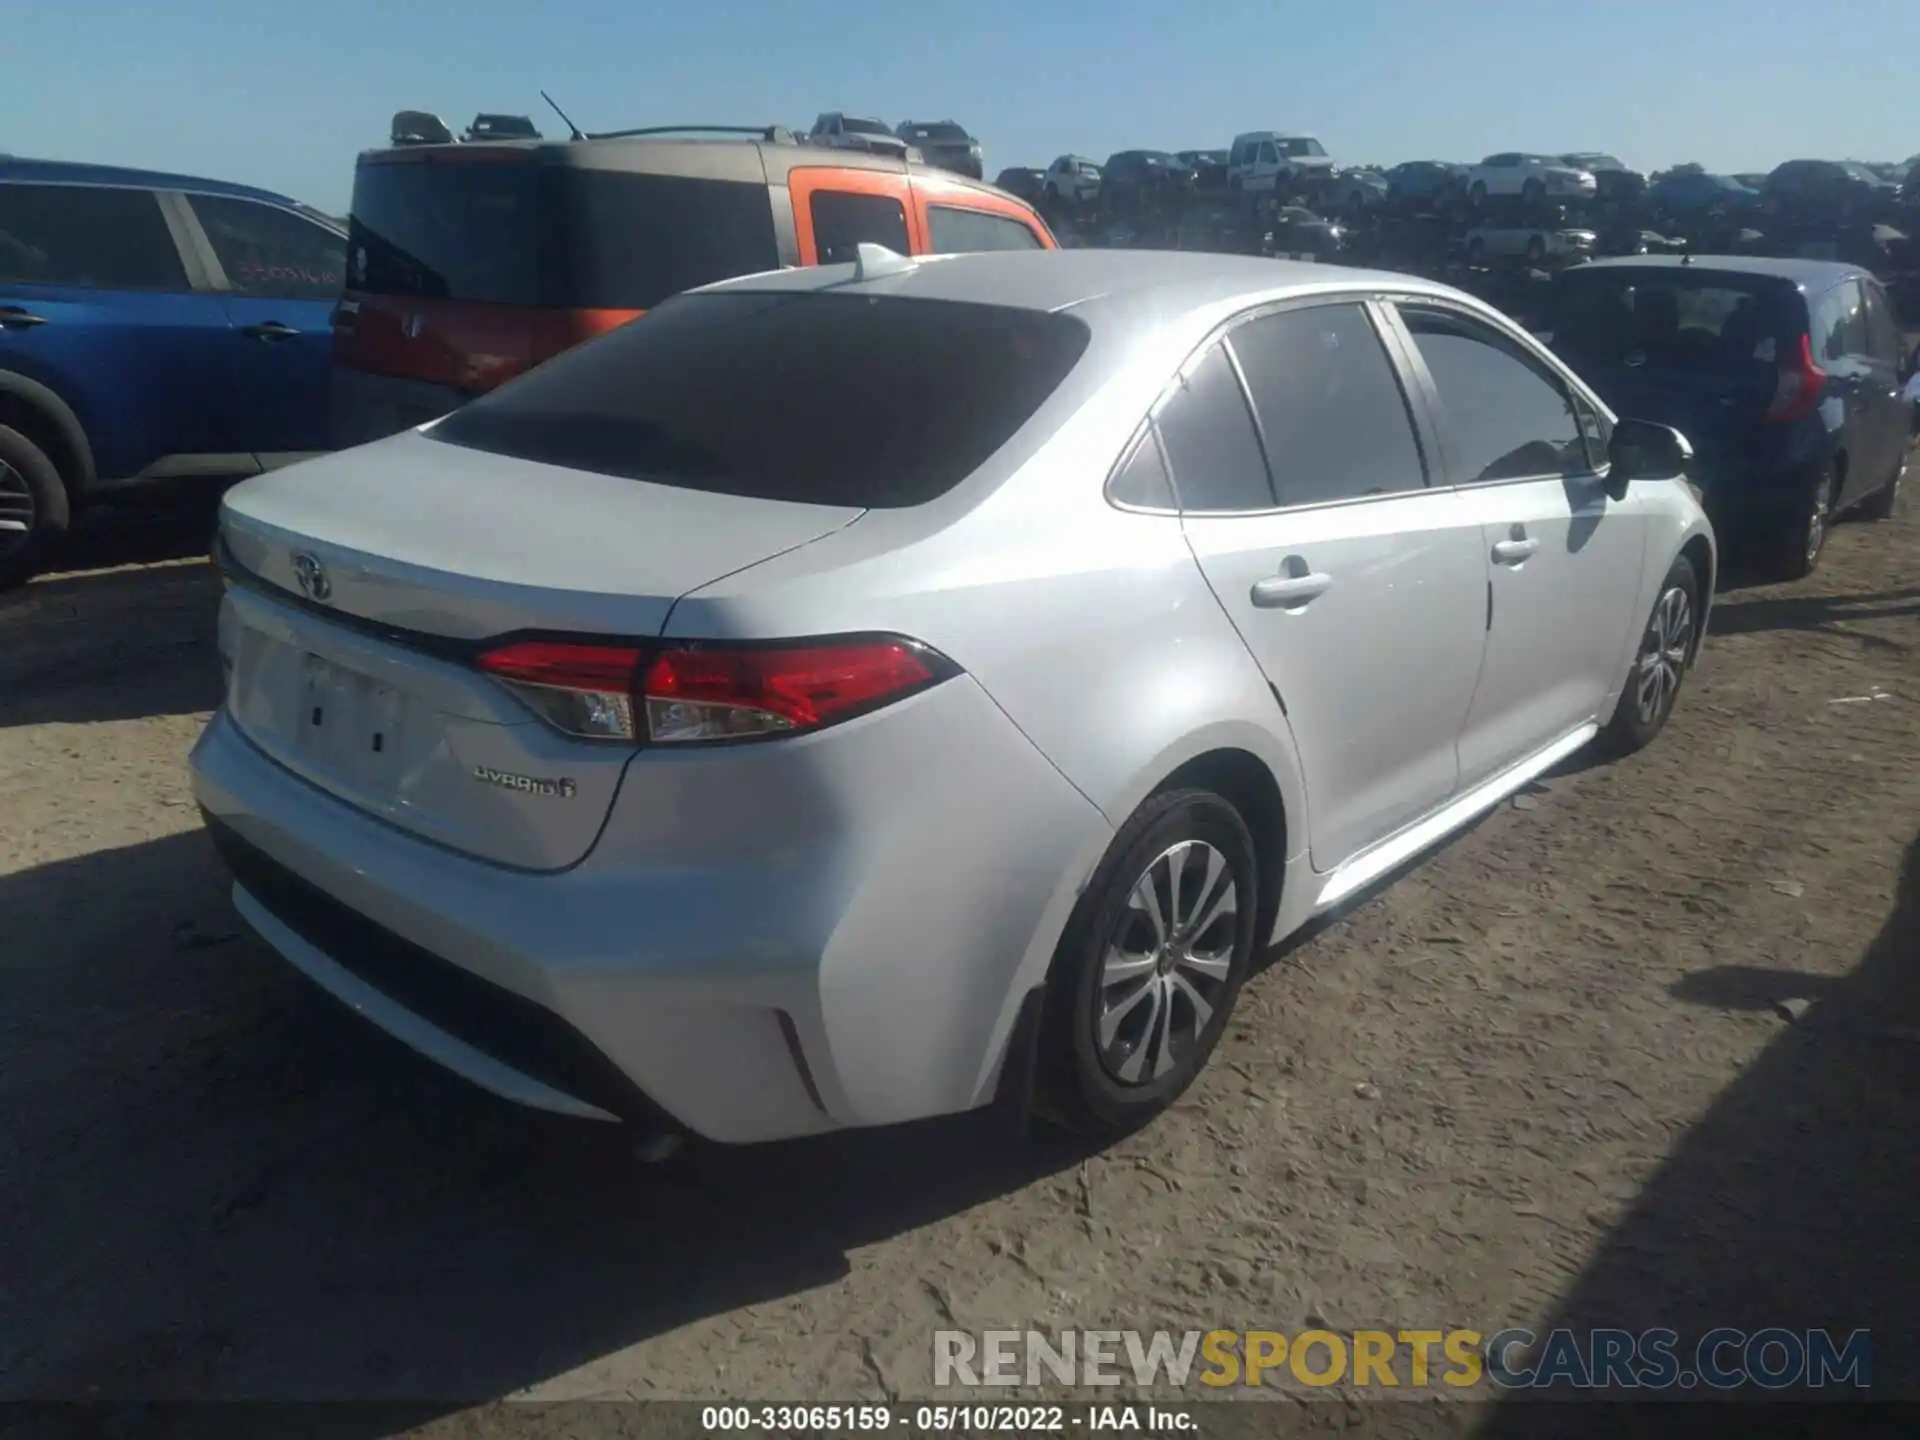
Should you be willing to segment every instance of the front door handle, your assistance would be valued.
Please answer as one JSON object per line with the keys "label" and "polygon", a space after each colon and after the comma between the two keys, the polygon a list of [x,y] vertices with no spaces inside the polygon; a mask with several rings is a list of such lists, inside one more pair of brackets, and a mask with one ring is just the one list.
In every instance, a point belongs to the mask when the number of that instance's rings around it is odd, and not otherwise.
{"label": "front door handle", "polygon": [[0,306],[0,328],[13,329],[29,329],[46,323],[46,317],[31,313],[19,306]]}
{"label": "front door handle", "polygon": [[1511,566],[1520,565],[1537,551],[1540,542],[1535,538],[1520,538],[1497,542],[1492,548],[1492,558],[1496,564]]}
{"label": "front door handle", "polygon": [[1332,578],[1329,574],[1315,572],[1297,575],[1291,574],[1275,576],[1256,581],[1251,590],[1251,601],[1256,608],[1297,608],[1305,605],[1325,592],[1332,585]]}
{"label": "front door handle", "polygon": [[249,337],[269,341],[275,341],[296,336],[301,332],[278,321],[268,321],[262,323],[245,325],[241,332]]}

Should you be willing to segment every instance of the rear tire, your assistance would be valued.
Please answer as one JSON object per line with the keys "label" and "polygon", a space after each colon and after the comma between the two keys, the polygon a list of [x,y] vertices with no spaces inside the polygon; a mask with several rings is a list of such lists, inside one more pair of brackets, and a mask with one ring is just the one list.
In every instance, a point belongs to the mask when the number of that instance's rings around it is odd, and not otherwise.
{"label": "rear tire", "polygon": [[[29,581],[66,535],[71,520],[67,492],[56,467],[34,443],[18,431],[0,425],[0,522],[11,522],[0,533],[0,591]],[[22,524],[23,531],[11,528]]]}
{"label": "rear tire", "polygon": [[1632,753],[1649,744],[1669,719],[1695,654],[1699,637],[1701,582],[1690,560],[1683,555],[1675,558],[1655,600],[1614,713],[1600,737],[1602,748],[1619,757]]}
{"label": "rear tire", "polygon": [[1882,487],[1866,498],[1858,507],[1861,516],[1871,521],[1884,521],[1892,519],[1896,511],[1900,489],[1908,465],[1908,457],[1904,452],[1891,479]]}
{"label": "rear tire", "polygon": [[1246,824],[1232,804],[1208,790],[1180,789],[1152,796],[1120,830],[1074,910],[1052,963],[1041,1024],[1035,1107],[1040,1117],[1077,1134],[1108,1138],[1130,1133],[1166,1109],[1191,1085],[1223,1032],[1252,959],[1260,906],[1254,848]]}
{"label": "rear tire", "polygon": [[1794,580],[1808,577],[1816,570],[1824,550],[1834,516],[1834,500],[1838,490],[1838,480],[1831,462],[1821,466],[1806,485],[1794,514],[1785,531],[1774,543],[1769,572],[1772,577],[1781,580]]}

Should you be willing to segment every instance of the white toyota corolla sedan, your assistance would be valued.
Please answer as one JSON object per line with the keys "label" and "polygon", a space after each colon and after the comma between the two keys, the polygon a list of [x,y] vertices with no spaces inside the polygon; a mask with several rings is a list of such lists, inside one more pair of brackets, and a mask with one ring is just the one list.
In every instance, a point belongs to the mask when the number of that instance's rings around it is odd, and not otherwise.
{"label": "white toyota corolla sedan", "polygon": [[1499,313],[1455,291],[1405,276],[1225,256],[1082,250],[906,259],[864,246],[858,264],[748,277],[685,295],[427,427],[241,484],[222,510],[224,703],[193,752],[194,787],[248,923],[318,985],[416,1049],[503,1097],[550,1110],[735,1143],[966,1111],[1013,1087],[1052,1120],[1093,1133],[1123,1131],[1169,1104],[1204,1065],[1258,951],[1374,882],[1585,745],[1632,751],[1662,728],[1700,644],[1715,576],[1714,538],[1683,480],[1690,452],[1675,431],[1616,417],[1570,371]]}

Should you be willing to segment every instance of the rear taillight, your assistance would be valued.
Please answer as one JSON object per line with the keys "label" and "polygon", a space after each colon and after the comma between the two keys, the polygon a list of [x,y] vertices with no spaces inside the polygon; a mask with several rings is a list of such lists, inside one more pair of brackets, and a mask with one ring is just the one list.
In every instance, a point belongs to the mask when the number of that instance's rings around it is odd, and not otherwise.
{"label": "rear taillight", "polygon": [[891,703],[956,673],[950,661],[919,643],[895,637],[863,636],[774,645],[694,644],[641,648],[558,641],[517,641],[483,653],[475,663],[556,729],[584,738],[667,744],[755,739],[811,731]]}
{"label": "rear taillight", "polygon": [[1806,417],[1817,408],[1823,395],[1827,374],[1813,359],[1810,336],[1803,333],[1799,338],[1797,350],[1784,357],[1779,372],[1776,394],[1765,416],[1768,422],[1792,421]]}

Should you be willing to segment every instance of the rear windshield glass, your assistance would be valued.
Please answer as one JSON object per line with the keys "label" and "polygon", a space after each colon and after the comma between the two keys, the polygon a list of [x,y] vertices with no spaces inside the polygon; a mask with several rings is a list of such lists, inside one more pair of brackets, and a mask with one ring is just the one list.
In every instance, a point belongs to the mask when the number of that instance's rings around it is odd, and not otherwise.
{"label": "rear windshield glass", "polygon": [[892,132],[883,124],[877,120],[847,116],[842,116],[841,127],[843,133],[863,134],[879,136],[891,136]]}
{"label": "rear windshield glass", "polygon": [[915,505],[941,495],[975,470],[1024,424],[1070,372],[1088,344],[1089,331],[1074,317],[984,305],[819,293],[740,292],[678,297],[643,319],[575,349],[457,411],[427,433],[444,442],[560,466],[699,490],[824,505],[891,508]]}
{"label": "rear windshield glass", "polygon": [[1313,138],[1284,138],[1278,141],[1279,153],[1291,157],[1324,157],[1327,153],[1321,143]]}
{"label": "rear windshield glass", "polygon": [[970,137],[964,128],[957,124],[945,123],[916,124],[910,127],[910,133],[915,140],[964,143],[969,141]]}
{"label": "rear windshield glass", "polygon": [[538,305],[538,169],[522,163],[371,163],[357,168],[350,221],[348,289],[362,292],[523,305]]}
{"label": "rear windshield glass", "polygon": [[375,163],[361,166],[356,177],[350,238],[350,288],[367,293],[563,308],[644,309],[675,293],[734,276],[777,268],[779,260],[768,190],[762,185],[733,181],[502,163]]}
{"label": "rear windshield glass", "polygon": [[1729,274],[1686,275],[1590,269],[1562,275],[1549,288],[1541,328],[1552,332],[1552,346],[1574,364],[1602,367],[1661,365],[1734,371],[1757,367],[1772,371],[1803,325],[1794,325],[1793,292],[1781,282]]}

